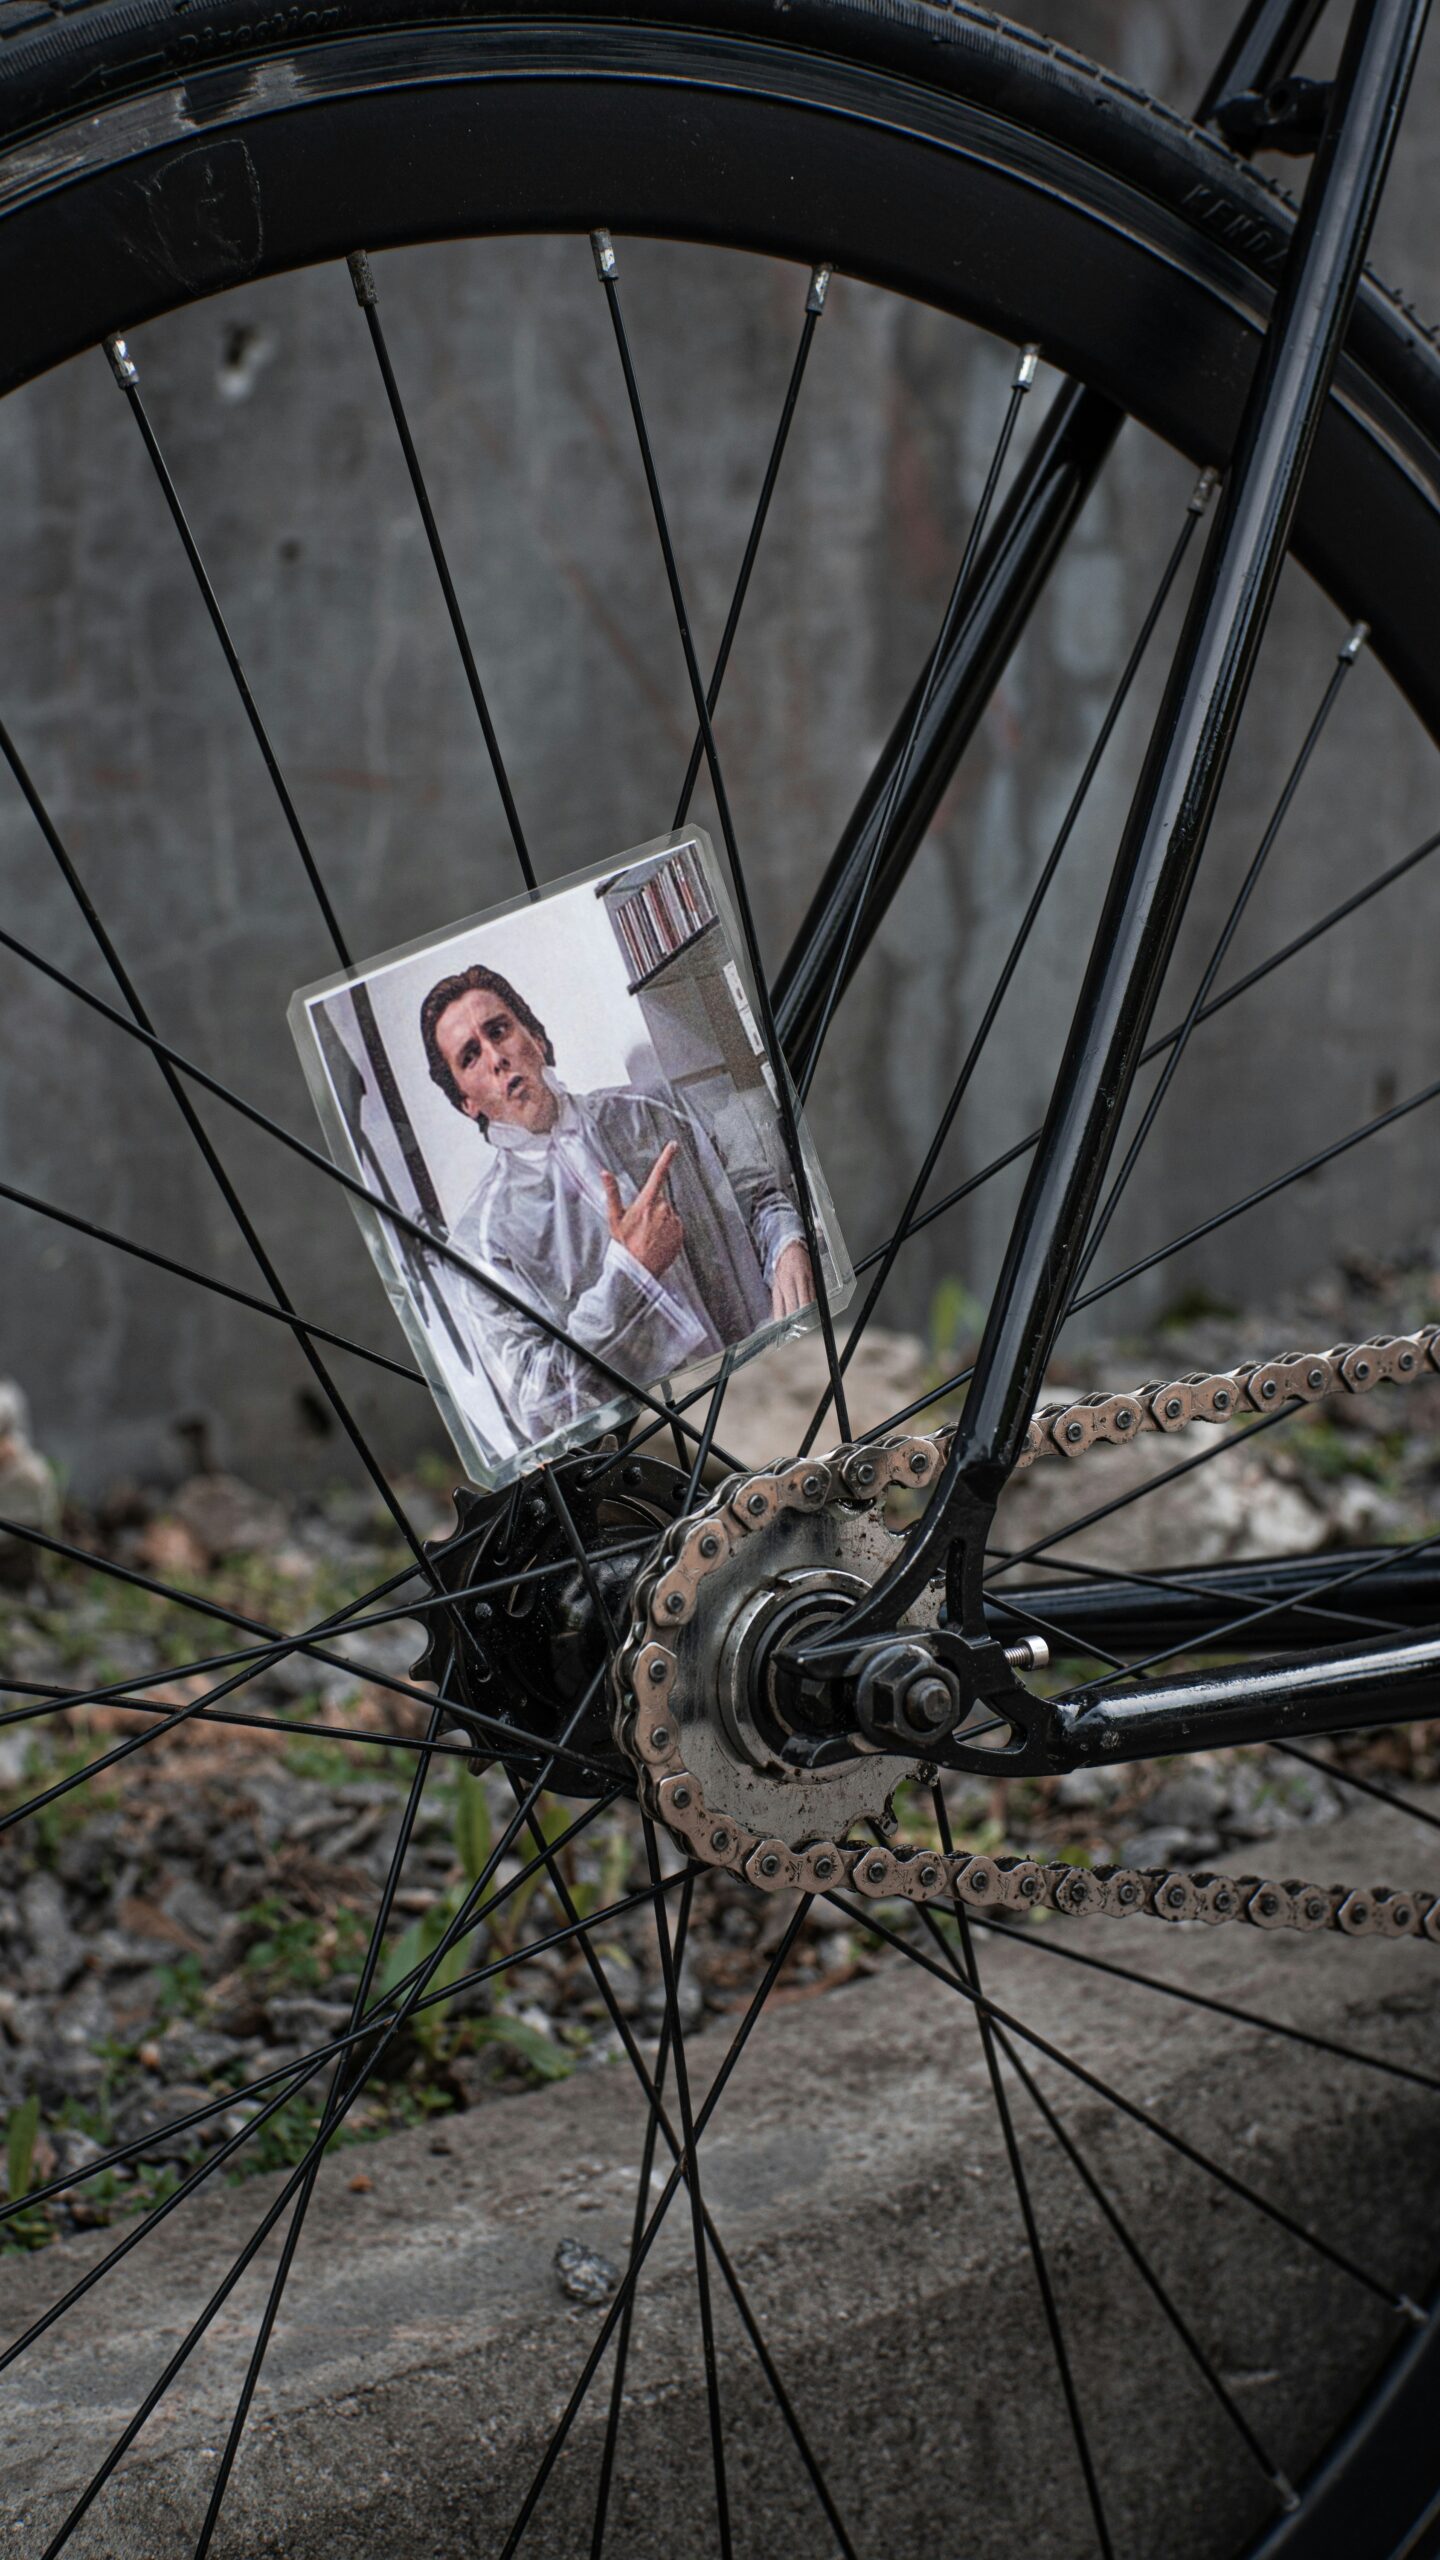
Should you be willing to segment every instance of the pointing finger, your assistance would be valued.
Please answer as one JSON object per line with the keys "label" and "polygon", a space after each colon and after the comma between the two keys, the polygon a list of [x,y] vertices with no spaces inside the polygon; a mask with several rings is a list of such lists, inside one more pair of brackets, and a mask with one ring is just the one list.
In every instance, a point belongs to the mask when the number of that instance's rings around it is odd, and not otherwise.
{"label": "pointing finger", "polygon": [[678,1142],[672,1141],[666,1144],[657,1157],[638,1195],[639,1199],[646,1202],[653,1200],[663,1184],[678,1151]]}
{"label": "pointing finger", "polygon": [[600,1177],[605,1194],[609,1223],[612,1234],[617,1233],[622,1214],[622,1203],[618,1184],[613,1174],[607,1170],[602,1170]]}

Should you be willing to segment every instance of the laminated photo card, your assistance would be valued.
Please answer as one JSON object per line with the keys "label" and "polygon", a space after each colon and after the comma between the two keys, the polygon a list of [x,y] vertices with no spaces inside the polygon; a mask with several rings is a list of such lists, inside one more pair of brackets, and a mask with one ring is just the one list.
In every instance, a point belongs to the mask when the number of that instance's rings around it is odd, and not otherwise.
{"label": "laminated photo card", "polygon": [[844,1305],[854,1281],[813,1149],[800,1137],[823,1270],[814,1273],[778,1103],[777,1066],[767,1055],[721,871],[704,831],[691,827],[549,889],[446,928],[297,992],[288,1016],[333,1157],[370,1195],[353,1204],[373,1257],[471,1480],[487,1488],[507,1483],[528,1464],[616,1427],[639,1411],[632,1389],[683,1392],[735,1357],[817,1322],[816,1277],[833,1309]]}

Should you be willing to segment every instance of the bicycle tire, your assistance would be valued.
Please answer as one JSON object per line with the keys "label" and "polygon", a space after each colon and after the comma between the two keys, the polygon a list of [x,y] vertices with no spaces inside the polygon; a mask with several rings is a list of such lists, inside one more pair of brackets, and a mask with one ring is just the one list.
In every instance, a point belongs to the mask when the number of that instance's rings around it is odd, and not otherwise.
{"label": "bicycle tire", "polygon": [[[100,339],[211,293],[329,255],[494,229],[654,232],[808,261],[812,256],[1015,339],[1036,338],[1053,358],[1200,464],[1224,462],[1294,214],[1283,194],[1169,110],[1061,48],[972,9],[917,0],[801,0],[779,16],[766,0],[686,0],[660,18],[615,20],[599,9],[482,11],[432,0],[421,14],[385,0],[336,0],[259,17],[240,0],[94,0],[81,12],[36,2],[0,32],[0,291],[8,317],[0,389],[14,388]],[[1376,651],[1430,732],[1440,739],[1440,346],[1403,303],[1367,278],[1305,489],[1293,549],[1344,613],[1370,621]],[[954,244],[983,206],[996,248],[985,269],[961,267]],[[488,112],[483,194],[477,203],[475,122]],[[1114,314],[1140,309],[1146,325],[1115,331]],[[1305,2519],[1324,2546],[1325,2510],[1313,2504]]]}

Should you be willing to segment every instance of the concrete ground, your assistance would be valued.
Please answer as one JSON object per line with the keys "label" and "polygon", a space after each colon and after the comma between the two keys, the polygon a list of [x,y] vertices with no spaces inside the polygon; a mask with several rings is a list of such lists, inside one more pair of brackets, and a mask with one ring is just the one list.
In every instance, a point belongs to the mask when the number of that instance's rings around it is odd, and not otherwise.
{"label": "concrete ground", "polygon": [[[706,2198],[859,2552],[984,2552],[989,2560],[1073,2560],[1094,2542],[971,2010],[951,1989],[899,1961],[865,1984],[771,2009],[756,2030],[701,2149]],[[603,2315],[565,2297],[553,2261],[566,2237],[623,2263],[641,2146],[642,2116],[624,2063],[331,2161],[319,2183],[214,2547],[216,2560],[475,2560],[496,2553]],[[1031,1943],[983,1939],[984,1983],[995,1999],[1394,2288],[1427,2285],[1440,2209],[1437,2091],[1055,1960],[1067,1946],[1434,2072],[1440,2016],[1440,1948],[1053,1920]],[[1298,2475],[1403,2324],[1367,2291],[1031,2049],[1039,2081],[1276,2461]],[[1014,2091],[1017,2127],[1119,2554],[1202,2560],[1231,2551],[1269,2510],[1264,2481],[1025,2093]],[[279,2186],[267,2177],[184,2207],[0,2383],[1,2551],[37,2556]],[[696,2560],[719,2549],[684,2202],[651,2257],[636,2323],[607,2549],[618,2560]],[[274,2260],[268,2247],[225,2306],[130,2456],[66,2548],[84,2560],[161,2560],[191,2552]],[[716,2322],[736,2552],[826,2560],[836,2547],[722,2287]],[[1422,1884],[1436,1869],[1433,1832],[1370,1809],[1302,1841],[1307,1874]],[[545,2558],[588,2551],[608,2362],[524,2544]],[[7,2339],[116,2241],[115,2230],[5,2264],[0,2286]],[[697,2099],[725,2048],[714,2029],[690,2048]]]}

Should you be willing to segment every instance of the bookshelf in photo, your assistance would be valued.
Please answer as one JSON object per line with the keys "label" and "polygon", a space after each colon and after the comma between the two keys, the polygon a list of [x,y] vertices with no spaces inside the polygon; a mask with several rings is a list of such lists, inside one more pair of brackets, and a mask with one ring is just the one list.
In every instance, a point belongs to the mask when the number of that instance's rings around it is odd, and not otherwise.
{"label": "bookshelf in photo", "polygon": [[635,886],[611,885],[606,901],[629,974],[631,993],[638,993],[652,975],[718,922],[709,884],[695,848],[682,846]]}
{"label": "bookshelf in photo", "polygon": [[653,1050],[665,1078],[718,1136],[740,1116],[750,1122],[754,1141],[784,1176],[787,1171],[774,1108],[774,1087],[759,1028],[718,912],[702,857],[696,848],[683,844],[644,871],[616,874],[599,886]]}

